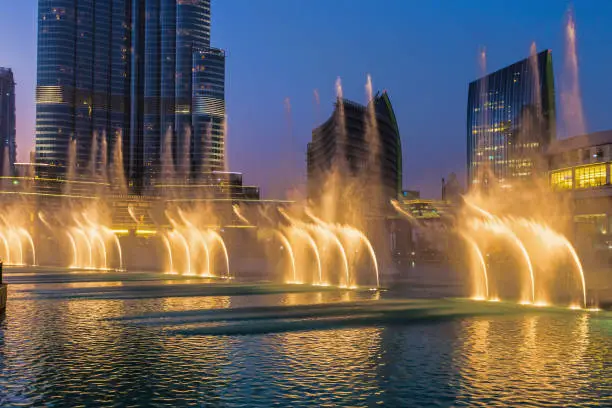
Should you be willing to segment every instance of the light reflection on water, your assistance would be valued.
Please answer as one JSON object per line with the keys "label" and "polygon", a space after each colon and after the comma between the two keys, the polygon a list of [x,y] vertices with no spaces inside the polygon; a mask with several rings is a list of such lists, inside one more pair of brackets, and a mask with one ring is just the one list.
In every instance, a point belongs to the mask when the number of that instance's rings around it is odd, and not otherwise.
{"label": "light reflection on water", "polygon": [[461,325],[459,338],[463,337],[465,341],[457,341],[453,354],[453,365],[460,374],[455,385],[458,390],[457,400],[470,405],[490,401],[515,406],[526,404],[547,405],[599,405],[605,406],[612,402],[612,366],[612,357],[609,353],[610,339],[591,330],[590,316],[585,313],[568,318],[550,315],[527,316],[510,318],[499,318],[492,320],[473,319],[465,320]]}
{"label": "light reflection on water", "polygon": [[[13,285],[7,318],[0,326],[0,406],[138,405],[143,406],[221,405],[228,406],[313,406],[330,405],[375,406],[474,405],[489,406],[501,404],[515,406],[526,403],[543,406],[592,405],[610,406],[612,402],[612,342],[609,320],[600,320],[581,313],[475,317],[424,323],[382,325],[359,328],[303,331],[249,336],[176,336],[168,334],[166,327],[136,326],[107,319],[152,313],[278,305],[307,305],[378,298],[381,293],[331,292],[261,294],[249,296],[165,297],[139,299],[85,299],[19,298],[19,285]],[[53,288],[71,287],[54,283]]]}

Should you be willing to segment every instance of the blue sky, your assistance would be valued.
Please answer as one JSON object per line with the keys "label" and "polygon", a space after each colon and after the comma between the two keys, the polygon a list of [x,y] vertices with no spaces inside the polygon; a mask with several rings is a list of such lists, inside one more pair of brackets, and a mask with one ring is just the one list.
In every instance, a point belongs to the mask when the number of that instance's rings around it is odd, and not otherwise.
{"label": "blue sky", "polygon": [[[489,70],[495,70],[527,56],[531,42],[536,41],[539,49],[552,48],[557,87],[563,70],[564,20],[569,3],[561,0],[461,0],[213,0],[212,44],[227,50],[227,112],[229,120],[228,150],[231,170],[244,172],[246,183],[261,185],[265,196],[281,196],[289,185],[303,184],[305,177],[305,151],[314,125],[328,117],[332,109],[335,79],[341,76],[345,97],[364,103],[366,74],[371,73],[375,89],[388,90],[399,122],[404,152],[404,187],[421,190],[425,196],[439,196],[440,178],[453,171],[464,178],[466,154],[466,104],[468,83],[479,75],[477,57],[480,46],[487,49]],[[588,131],[612,128],[612,46],[612,3],[608,0],[580,0],[573,4],[576,18],[581,85]],[[14,68],[17,83],[19,159],[26,160],[33,145],[35,115],[34,98],[36,75],[36,0],[0,0],[0,65]],[[320,93],[320,107],[315,107],[313,89]],[[286,98],[291,104],[291,115],[286,110]]]}

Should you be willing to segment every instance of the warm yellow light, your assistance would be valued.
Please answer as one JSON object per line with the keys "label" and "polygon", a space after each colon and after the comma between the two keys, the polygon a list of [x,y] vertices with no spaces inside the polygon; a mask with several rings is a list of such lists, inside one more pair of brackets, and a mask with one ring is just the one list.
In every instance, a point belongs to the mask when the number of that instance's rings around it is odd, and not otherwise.
{"label": "warm yellow light", "polygon": [[135,231],[136,235],[153,235],[157,233],[157,230],[150,230],[144,229],[140,229]]}
{"label": "warm yellow light", "polygon": [[485,297],[479,296],[475,296],[471,298],[472,300],[477,301],[485,301],[486,299]]}
{"label": "warm yellow light", "polygon": [[575,184],[575,188],[585,188],[602,186],[606,184],[607,164],[594,164],[591,165],[576,167],[574,171]]}

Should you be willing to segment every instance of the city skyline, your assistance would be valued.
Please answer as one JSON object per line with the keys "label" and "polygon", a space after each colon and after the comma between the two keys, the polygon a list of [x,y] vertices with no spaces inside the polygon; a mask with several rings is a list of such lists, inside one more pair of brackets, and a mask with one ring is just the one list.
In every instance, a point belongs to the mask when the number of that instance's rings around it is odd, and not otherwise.
{"label": "city skyline", "polygon": [[[277,406],[599,406],[612,397],[612,268],[612,51],[611,0],[564,0],[64,0],[0,1],[0,160],[0,399],[0,406],[168,407],[187,406],[271,407]],[[17,149],[20,160],[7,167]]]}
{"label": "city skyline", "polygon": [[[333,107],[335,78],[341,76],[346,97],[361,102],[366,98],[363,89],[367,72],[371,74],[376,89],[389,89],[392,93],[404,146],[404,188],[421,189],[425,196],[439,195],[439,179],[452,171],[465,180],[465,103],[468,83],[478,77],[477,54],[480,46],[487,47],[489,72],[528,56],[530,43],[535,40],[539,49],[553,49],[557,85],[563,72],[563,25],[567,4],[550,1],[536,4],[520,2],[514,7],[476,2],[470,9],[448,4],[442,11],[433,6],[411,7],[401,2],[386,2],[384,7],[361,2],[348,10],[344,1],[331,4],[320,2],[305,10],[297,3],[280,5],[264,0],[255,6],[246,1],[213,2],[213,42],[228,50],[227,87],[229,130],[229,169],[244,172],[249,184],[262,184],[265,196],[276,196],[285,188],[274,183],[271,177],[280,170],[293,174],[293,184],[306,181],[303,157],[312,128],[319,125]],[[612,7],[602,0],[597,7],[575,5],[580,73],[588,131],[608,128],[607,109],[611,84],[601,80],[612,59],[603,46],[612,34],[606,25],[607,17],[612,15]],[[18,44],[4,44],[0,50],[7,60],[0,64],[14,69],[17,84],[18,148],[19,160],[26,160],[33,142],[33,123],[32,60],[36,47],[36,1],[9,7],[13,18],[2,21],[4,29],[16,33],[21,40]],[[290,153],[295,159],[284,169],[273,159],[281,151]],[[315,107],[313,93],[317,88],[322,106]],[[284,100],[290,100],[291,116],[288,121]],[[314,29],[302,19],[321,20]],[[436,120],[436,112],[445,112],[445,123]],[[249,29],[255,33],[249,36],[234,27]],[[518,12],[525,8],[532,10],[527,17]],[[376,29],[379,20],[388,30]],[[286,35],[277,36],[279,29],[287,30]],[[444,33],[438,33],[437,26],[445,26]],[[446,64],[447,58],[457,63]],[[363,47],[372,51],[363,53]]]}

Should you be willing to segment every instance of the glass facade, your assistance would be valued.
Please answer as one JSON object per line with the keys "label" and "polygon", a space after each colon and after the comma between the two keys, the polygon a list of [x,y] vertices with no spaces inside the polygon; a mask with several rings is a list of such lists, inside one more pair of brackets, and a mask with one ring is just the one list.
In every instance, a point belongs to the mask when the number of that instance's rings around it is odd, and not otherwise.
{"label": "glass facade", "polygon": [[[175,165],[183,174],[192,175],[191,170],[195,164],[188,159],[193,156],[195,139],[199,139],[202,135],[196,135],[192,126],[192,107],[193,87],[192,78],[193,56],[197,49],[206,49],[210,47],[210,1],[177,0],[176,19],[176,73],[175,94],[176,98],[174,139],[175,143],[174,149]],[[197,163],[197,167],[201,167],[201,163]]]}
{"label": "glass facade", "polygon": [[473,82],[469,85],[467,123],[467,150],[468,184],[470,188],[478,186],[484,187],[492,180],[502,183],[510,183],[515,180],[530,176],[539,171],[536,160],[555,137],[555,111],[552,57],[549,49],[534,56],[518,62]]}
{"label": "glass facade", "polygon": [[74,137],[75,129],[75,104],[76,66],[75,62],[76,52],[76,0],[38,0],[38,37],[36,101],[37,105],[36,122],[36,160],[53,164],[66,164],[69,142]]}
{"label": "glass facade", "polygon": [[[108,156],[108,152],[102,153],[103,148],[112,149],[114,135],[129,128],[127,109],[127,92],[129,80],[128,58],[129,48],[129,11],[126,0],[40,0],[38,10],[38,47],[36,157],[37,162],[66,166],[72,159],[77,168],[90,169],[93,164],[99,166],[103,157]],[[72,139],[76,141],[75,157],[69,157],[69,143]]]}
{"label": "glass facade", "polygon": [[[134,192],[142,192],[161,172],[161,159],[164,137],[169,132],[172,148],[173,168],[185,163],[192,170],[210,166],[198,160],[223,159],[223,127],[217,116],[208,114],[205,119],[192,109],[192,102],[201,99],[201,88],[196,92],[193,85],[194,77],[210,91],[214,83],[214,99],[224,102],[224,61],[215,63],[212,55],[223,52],[210,49],[210,0],[39,0],[36,162],[68,166],[70,141],[76,140],[75,164],[77,168],[91,168],[93,159],[98,166],[108,157],[108,164],[122,157],[111,153],[118,151],[116,144],[122,139],[123,165]],[[211,54],[211,65],[197,74],[193,73],[195,55]],[[205,143],[207,128],[201,125],[212,122],[212,137]],[[211,71],[212,78],[204,78]],[[184,157],[192,157],[188,164]],[[214,150],[204,152],[207,146]]]}
{"label": "glass facade", "polygon": [[582,189],[596,187],[600,187],[608,185],[608,163],[603,163],[576,167],[569,169],[556,170],[550,172],[550,184],[553,189],[556,190]]}
{"label": "glass facade", "polygon": [[575,168],[574,170],[575,188],[582,188],[597,187],[602,186],[606,184],[606,164],[595,164],[593,165],[583,166]]}
{"label": "glass facade", "polygon": [[225,55],[222,50],[214,49],[196,51],[193,55],[193,92],[192,107],[194,138],[191,160],[193,173],[205,173],[215,171],[228,171],[224,168],[225,148],[224,130],[225,126],[225,80]]}
{"label": "glass facade", "polygon": [[15,83],[12,70],[5,68],[0,68],[0,145],[2,149],[0,152],[0,168],[3,176],[11,175],[15,172],[14,166],[16,158],[16,143],[15,139],[16,135],[15,98]]}

